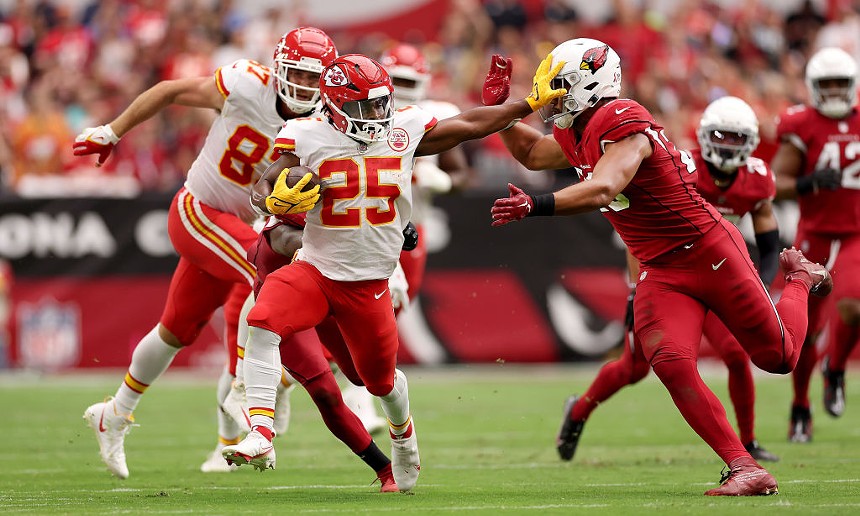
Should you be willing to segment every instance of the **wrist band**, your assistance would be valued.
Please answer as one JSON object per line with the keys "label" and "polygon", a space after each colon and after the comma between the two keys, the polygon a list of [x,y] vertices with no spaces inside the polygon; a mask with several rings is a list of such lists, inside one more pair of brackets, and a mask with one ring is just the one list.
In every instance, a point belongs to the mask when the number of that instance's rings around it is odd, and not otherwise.
{"label": "wrist band", "polygon": [[555,207],[555,200],[553,192],[548,194],[543,194],[530,196],[532,201],[532,210],[525,216],[550,216],[554,215]]}

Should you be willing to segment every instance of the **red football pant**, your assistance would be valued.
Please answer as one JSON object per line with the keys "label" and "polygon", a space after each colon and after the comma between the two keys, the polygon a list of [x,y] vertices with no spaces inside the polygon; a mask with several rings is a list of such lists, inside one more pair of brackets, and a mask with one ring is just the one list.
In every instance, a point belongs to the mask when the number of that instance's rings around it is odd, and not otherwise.
{"label": "red football pant", "polygon": [[806,334],[808,286],[798,281],[788,282],[778,306],[774,306],[747,253],[745,244],[738,230],[730,222],[723,221],[692,244],[691,248],[684,248],[642,265],[634,303],[636,334],[653,369],[666,387],[686,421],[727,464],[748,454],[728,422],[723,406],[701,379],[697,369],[696,357],[708,309],[712,310],[736,338],[757,366],[769,372],[786,373],[794,369]]}
{"label": "red football pant", "polygon": [[[389,394],[393,388],[398,343],[396,322],[385,279],[348,282],[334,281],[324,277],[315,267],[304,261],[296,261],[269,274],[247,319],[249,325],[265,329],[280,335],[284,347],[294,333],[317,326],[330,314],[335,318],[358,375],[372,395],[381,396]],[[336,349],[330,349],[336,358]]]}
{"label": "red football pant", "polygon": [[172,244],[181,257],[172,277],[165,307],[159,322],[185,346],[192,344],[218,307],[225,306],[225,341],[230,359],[230,373],[235,374],[236,341],[239,311],[251,288],[255,274],[254,268],[246,259],[247,248],[258,238],[254,230],[235,215],[219,211],[197,200],[183,187],[174,197],[168,212],[168,231]]}

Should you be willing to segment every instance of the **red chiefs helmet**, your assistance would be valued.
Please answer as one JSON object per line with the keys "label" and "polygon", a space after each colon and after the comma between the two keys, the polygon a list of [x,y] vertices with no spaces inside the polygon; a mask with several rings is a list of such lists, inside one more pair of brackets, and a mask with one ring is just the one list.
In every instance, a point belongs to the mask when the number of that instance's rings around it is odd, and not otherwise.
{"label": "red chiefs helmet", "polygon": [[405,44],[399,44],[382,54],[379,61],[391,77],[395,91],[394,95],[396,107],[417,103],[425,98],[427,87],[431,78],[425,58],[419,49],[411,45]]}
{"label": "red chiefs helmet", "polygon": [[312,27],[300,27],[284,34],[278,43],[274,53],[274,70],[276,81],[276,89],[280,97],[290,110],[297,114],[303,114],[312,111],[319,99],[319,90],[316,86],[316,80],[311,82],[312,86],[295,82],[296,79],[290,80],[290,70],[298,70],[315,74],[320,74],[324,67],[332,63],[337,56],[337,50],[334,43],[326,33],[319,29]]}
{"label": "red chiefs helmet", "polygon": [[358,54],[348,54],[337,58],[323,70],[320,80],[320,90],[324,110],[333,126],[352,138],[366,143],[387,140],[393,118],[393,88],[390,76],[378,62],[366,56]]}

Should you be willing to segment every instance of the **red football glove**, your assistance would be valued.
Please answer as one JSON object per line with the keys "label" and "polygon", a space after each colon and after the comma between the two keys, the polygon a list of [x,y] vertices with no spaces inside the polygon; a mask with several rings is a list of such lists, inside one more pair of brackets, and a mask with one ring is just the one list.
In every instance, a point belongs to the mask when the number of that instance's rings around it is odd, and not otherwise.
{"label": "red football glove", "polygon": [[508,99],[510,92],[510,83],[512,71],[512,62],[511,58],[506,58],[496,53],[492,58],[490,68],[485,79],[482,90],[482,103],[487,106],[498,105],[502,104]]}
{"label": "red football glove", "polygon": [[85,128],[82,133],[77,136],[73,148],[73,154],[76,156],[81,156],[93,154],[98,154],[97,166],[101,166],[104,163],[119,139],[109,124],[93,128]]}
{"label": "red football glove", "polygon": [[513,184],[508,183],[509,193],[509,197],[496,199],[491,210],[492,222],[493,227],[504,225],[511,222],[523,219],[532,211],[533,205],[532,197]]}

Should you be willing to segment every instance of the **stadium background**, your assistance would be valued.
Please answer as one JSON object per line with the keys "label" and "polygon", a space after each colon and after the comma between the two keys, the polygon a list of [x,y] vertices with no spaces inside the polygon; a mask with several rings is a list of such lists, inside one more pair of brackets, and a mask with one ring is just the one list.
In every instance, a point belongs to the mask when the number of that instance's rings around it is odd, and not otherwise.
{"label": "stadium background", "polygon": [[[838,45],[860,58],[860,2],[847,0],[796,1],[574,0],[389,0],[373,2],[373,9],[352,1],[280,2],[149,1],[4,1],[0,1],[0,288],[5,299],[0,314],[0,366],[54,371],[75,368],[125,367],[135,344],[157,321],[176,259],[166,235],[166,209],[205,136],[212,114],[173,106],[127,135],[103,169],[71,154],[71,142],[82,127],[108,122],[139,93],[159,80],[207,74],[239,57],[252,57],[268,65],[274,43],[283,32],[299,25],[317,25],[331,34],[342,53],[360,52],[375,56],[397,39],[417,44],[427,53],[434,71],[429,95],[467,108],[477,105],[486,64],[496,51],[513,57],[516,68],[512,98],[526,95],[535,65],[556,44],[571,37],[590,36],[605,40],[623,56],[626,95],[637,99],[652,111],[679,147],[692,147],[698,116],[709,101],[728,92],[748,100],[760,117],[763,142],[756,154],[767,160],[774,150],[775,116],[787,106],[807,100],[802,78],[806,57],[819,45]],[[619,340],[626,293],[623,248],[599,214],[534,221],[499,229],[489,228],[489,207],[509,179],[534,191],[548,191],[575,180],[569,171],[528,174],[507,156],[498,137],[465,145],[474,174],[467,190],[440,198],[424,236],[429,244],[428,272],[419,301],[402,317],[403,361],[420,363],[585,361],[602,359]],[[218,315],[208,331],[174,363],[179,367],[217,368],[224,360]],[[792,202],[777,205],[784,243],[792,241],[798,211]]]}

